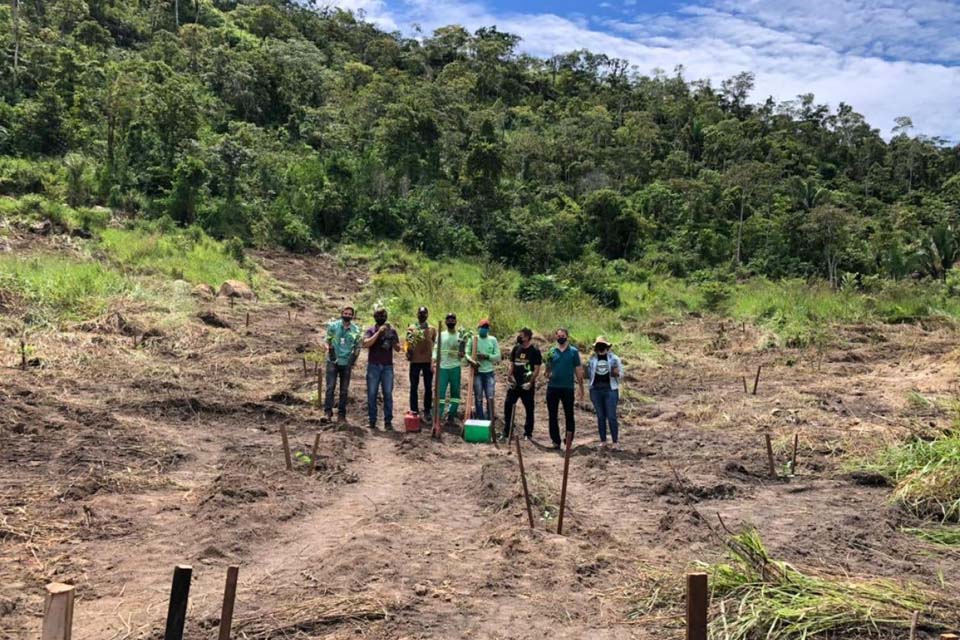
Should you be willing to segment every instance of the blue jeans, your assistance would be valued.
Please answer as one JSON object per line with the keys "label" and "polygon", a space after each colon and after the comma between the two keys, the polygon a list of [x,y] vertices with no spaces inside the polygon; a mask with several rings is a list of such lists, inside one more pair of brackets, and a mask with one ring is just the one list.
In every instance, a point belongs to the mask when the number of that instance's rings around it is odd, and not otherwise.
{"label": "blue jeans", "polygon": [[484,409],[484,399],[489,400],[491,408],[494,399],[495,389],[495,372],[476,372],[474,379],[474,385],[475,407],[474,417],[481,420],[492,419],[492,416],[486,416]]}
{"label": "blue jeans", "polygon": [[599,435],[601,442],[606,442],[607,432],[608,424],[613,443],[617,443],[619,436],[617,414],[617,407],[619,396],[618,390],[607,388],[590,388],[590,396],[597,415]]}
{"label": "blue jeans", "polygon": [[375,424],[377,419],[377,400],[378,390],[382,389],[385,425],[391,425],[393,417],[393,397],[394,375],[393,365],[368,364],[366,374],[368,410],[369,422],[371,426]]}

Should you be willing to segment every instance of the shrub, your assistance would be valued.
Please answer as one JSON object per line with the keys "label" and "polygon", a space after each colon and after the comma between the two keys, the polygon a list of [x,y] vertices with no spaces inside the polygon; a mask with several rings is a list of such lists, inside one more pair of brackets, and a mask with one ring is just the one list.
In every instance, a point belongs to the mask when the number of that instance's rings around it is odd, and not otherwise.
{"label": "shrub", "polygon": [[534,275],[523,278],[518,285],[516,294],[519,299],[527,302],[541,300],[559,299],[565,296],[568,291],[568,287],[557,281],[554,276],[546,275]]}

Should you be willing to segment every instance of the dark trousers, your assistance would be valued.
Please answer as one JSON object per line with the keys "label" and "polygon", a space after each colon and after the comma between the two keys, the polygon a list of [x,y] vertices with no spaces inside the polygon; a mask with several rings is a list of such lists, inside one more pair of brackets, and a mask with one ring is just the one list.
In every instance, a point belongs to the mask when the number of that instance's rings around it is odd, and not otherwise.
{"label": "dark trousers", "polygon": [[345,417],[351,373],[352,368],[348,365],[340,365],[333,361],[328,360],[326,364],[325,391],[325,395],[324,410],[326,414],[331,415],[333,410],[335,386],[339,377],[339,393],[338,414],[340,418]]}
{"label": "dark trousers", "polygon": [[409,380],[410,384],[409,399],[410,410],[419,414],[419,382],[422,375],[425,389],[424,392],[424,410],[425,414],[429,414],[432,410],[433,390],[433,374],[431,368],[431,363],[413,363],[411,362],[409,366]]}
{"label": "dark trousers", "polygon": [[566,432],[575,433],[574,404],[574,390],[572,389],[547,387],[546,400],[548,412],[549,429],[551,440],[556,444],[561,444],[562,440],[559,429],[559,406],[562,402],[565,418]]}
{"label": "dark trousers", "polygon": [[532,436],[534,424],[534,396],[535,392],[532,388],[526,391],[518,387],[507,390],[504,408],[504,435],[509,438],[511,434],[511,425],[517,401],[521,400],[524,407],[525,413],[524,434],[528,437]]}

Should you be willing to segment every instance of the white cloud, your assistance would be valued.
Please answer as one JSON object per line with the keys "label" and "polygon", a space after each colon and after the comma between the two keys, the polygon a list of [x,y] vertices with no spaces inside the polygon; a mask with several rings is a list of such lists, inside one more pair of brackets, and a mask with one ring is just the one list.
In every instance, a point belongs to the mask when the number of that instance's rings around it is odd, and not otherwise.
{"label": "white cloud", "polygon": [[384,5],[384,0],[337,0],[337,5],[363,4],[368,16],[408,31],[417,22],[426,33],[447,24],[460,24],[471,30],[490,25],[522,37],[521,50],[535,55],[548,56],[582,48],[630,60],[644,74],[657,68],[669,71],[682,64],[688,79],[709,79],[715,83],[746,70],[756,73],[755,99],[791,100],[799,94],[814,93],[818,101],[835,106],[844,101],[865,115],[870,123],[887,136],[896,116],[911,115],[918,131],[960,141],[960,6],[941,0],[833,0],[828,4],[820,0],[700,0],[675,15],[639,15],[631,20],[560,16],[554,14],[495,11],[476,1],[440,0],[393,0],[396,4]]}

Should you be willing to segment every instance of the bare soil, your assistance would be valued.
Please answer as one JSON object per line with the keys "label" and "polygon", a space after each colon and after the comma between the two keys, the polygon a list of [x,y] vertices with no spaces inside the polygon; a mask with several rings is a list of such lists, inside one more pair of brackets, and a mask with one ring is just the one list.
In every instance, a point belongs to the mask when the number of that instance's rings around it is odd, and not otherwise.
{"label": "bare soil", "polygon": [[[173,565],[187,563],[194,568],[187,637],[215,638],[226,566],[241,565],[235,638],[645,638],[680,637],[680,576],[695,561],[714,561],[723,554],[722,527],[757,526],[771,553],[807,569],[836,575],[883,576],[949,592],[959,587],[960,555],[927,545],[900,529],[918,522],[889,503],[890,488],[847,470],[844,462],[915,432],[927,433],[948,427],[951,416],[909,400],[911,391],[938,399],[954,395],[957,385],[957,333],[949,327],[913,325],[838,328],[834,346],[824,351],[770,348],[763,330],[713,318],[643,326],[661,345],[658,366],[627,365],[621,451],[599,450],[593,414],[579,405],[563,537],[555,533],[563,458],[548,446],[545,403],[538,397],[534,443],[523,443],[537,526],[528,527],[514,454],[504,446],[466,444],[457,438],[367,430],[362,359],[355,373],[346,429],[324,424],[311,399],[317,385],[312,363],[304,374],[302,357],[319,343],[325,323],[368,279],[363,266],[325,257],[263,253],[256,259],[298,297],[293,304],[205,302],[197,309],[208,313],[175,332],[154,331],[129,308],[65,331],[33,337],[41,366],[18,370],[16,353],[5,352],[0,386],[0,639],[37,638],[46,582],[76,584],[75,639],[161,638]],[[397,426],[408,403],[407,365],[398,358],[394,400]],[[280,432],[283,424],[298,455],[295,472],[285,471]],[[772,434],[780,478],[769,478],[763,434]],[[308,478],[304,458],[320,432],[318,473]],[[784,477],[794,434],[799,434],[798,473]],[[744,394],[742,376],[751,387],[758,364],[763,366],[757,395]]]}

